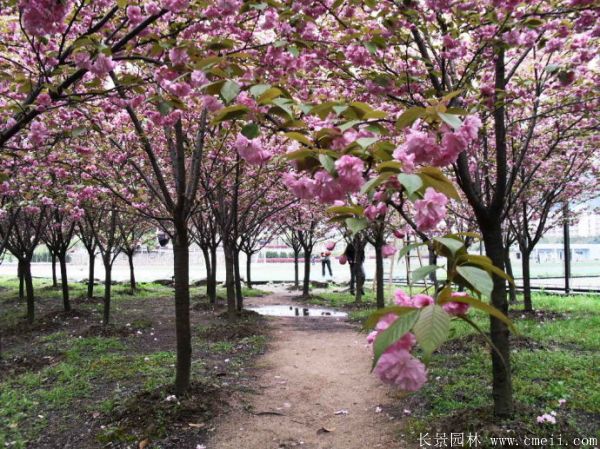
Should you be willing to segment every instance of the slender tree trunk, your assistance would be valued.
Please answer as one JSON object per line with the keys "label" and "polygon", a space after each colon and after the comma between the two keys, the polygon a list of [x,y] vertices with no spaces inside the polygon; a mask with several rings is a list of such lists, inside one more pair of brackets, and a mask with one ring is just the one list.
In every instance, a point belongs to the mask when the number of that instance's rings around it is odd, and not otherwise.
{"label": "slender tree trunk", "polygon": [[364,269],[365,251],[363,243],[358,243],[360,244],[355,243],[355,262],[354,264],[356,289],[355,294],[355,303],[359,303],[362,299],[364,292],[365,274]]}
{"label": "slender tree trunk", "polygon": [[57,255],[54,251],[50,251],[51,258],[52,278],[52,284],[53,288],[58,288],[57,269],[56,270]]}
{"label": "slender tree trunk", "polygon": [[23,276],[25,285],[27,305],[27,318],[29,323],[34,323],[35,315],[34,291],[31,270],[31,264],[30,260],[25,260],[27,261],[23,261]]}
{"label": "slender tree trunk", "polygon": [[206,279],[206,287],[207,295],[205,296],[209,297],[208,293],[210,280],[212,274],[211,271],[212,270],[210,257],[209,253],[208,248],[204,247],[200,247],[203,254],[203,258],[205,263]]}
{"label": "slender tree trunk", "polygon": [[[514,281],[514,276],[512,266],[512,262],[510,258],[510,248],[505,248],[505,260],[506,272]],[[516,287],[515,287],[514,283],[509,283],[509,297],[511,303],[516,303],[517,299]]]}
{"label": "slender tree trunk", "polygon": [[310,283],[311,261],[311,252],[304,248],[304,268],[303,291],[303,296],[308,298],[310,291]]}
{"label": "slender tree trunk", "polygon": [[295,289],[299,289],[299,253],[298,251],[294,251],[294,285]]}
{"label": "slender tree trunk", "polygon": [[189,279],[189,240],[187,228],[185,221],[181,219],[181,222],[175,222],[175,237],[173,243],[174,261],[175,295],[175,309],[177,349],[177,355],[175,389],[177,395],[182,395],[189,389],[191,372],[191,356],[192,352],[191,341],[190,308]]}
{"label": "slender tree trunk", "polygon": [[[437,265],[437,255],[433,249],[434,248],[428,248],[428,259],[429,265]],[[437,291],[438,287],[437,271],[434,271],[429,274],[429,278],[432,283],[434,286],[434,290]]]}
{"label": "slender tree trunk", "polygon": [[64,310],[66,311],[70,311],[71,307],[69,293],[69,287],[67,275],[67,266],[66,253],[61,253],[57,254],[59,262],[61,275],[61,282],[63,302]]}
{"label": "slender tree trunk", "polygon": [[235,287],[236,297],[236,309],[241,312],[243,308],[243,299],[241,279],[239,258],[239,254],[240,254],[239,250],[235,249],[234,252]]}
{"label": "slender tree trunk", "polygon": [[[492,394],[494,401],[494,415],[500,418],[512,417],[514,413],[510,358],[509,330],[505,323],[490,315],[491,339],[498,351],[491,351],[492,361],[492,371],[493,379]],[[480,222],[480,229],[485,244],[486,254],[497,268],[504,270],[504,250],[500,220],[496,221],[492,219],[489,224]],[[493,289],[491,297],[492,305],[505,314],[508,312],[508,304],[506,296],[506,284],[503,278],[493,275]]]}
{"label": "slender tree trunk", "polygon": [[95,268],[95,251],[88,251],[89,260],[88,264],[89,266],[88,271],[87,294],[87,299],[92,299],[93,297],[94,286]]}
{"label": "slender tree trunk", "polygon": [[522,258],[522,267],[523,289],[524,305],[524,309],[527,313],[533,311],[531,293],[530,261],[530,252],[522,246],[521,250]]}
{"label": "slender tree trunk", "polygon": [[252,289],[251,272],[251,262],[252,254],[245,253],[247,258],[246,261],[246,285],[248,289]]}
{"label": "slender tree trunk", "polygon": [[375,245],[376,265],[375,277],[376,281],[376,298],[377,308],[381,308],[385,307],[384,286],[384,266],[383,262],[382,245],[380,244]]}
{"label": "slender tree trunk", "polygon": [[234,257],[233,250],[229,243],[224,243],[225,262],[226,276],[226,283],[228,317],[231,319],[235,318],[236,314],[236,301],[235,280]]}
{"label": "slender tree trunk", "polygon": [[132,252],[127,254],[129,264],[130,274],[130,288],[132,295],[137,289],[137,285],[135,275],[134,263],[133,259],[134,257],[134,253]]}
{"label": "slender tree trunk", "polygon": [[109,324],[110,318],[111,297],[112,279],[112,264],[110,260],[110,255],[103,257],[103,262],[105,271],[104,290],[104,302],[103,319],[103,323],[105,326]]}
{"label": "slender tree trunk", "polygon": [[210,248],[211,270],[211,274],[207,282],[207,294],[209,298],[211,304],[215,304],[217,299],[217,283],[216,279],[217,265],[217,259],[216,248]]}
{"label": "slender tree trunk", "polygon": [[25,284],[23,262],[19,260],[18,263],[18,268],[19,290],[19,299],[21,300],[25,298]]}

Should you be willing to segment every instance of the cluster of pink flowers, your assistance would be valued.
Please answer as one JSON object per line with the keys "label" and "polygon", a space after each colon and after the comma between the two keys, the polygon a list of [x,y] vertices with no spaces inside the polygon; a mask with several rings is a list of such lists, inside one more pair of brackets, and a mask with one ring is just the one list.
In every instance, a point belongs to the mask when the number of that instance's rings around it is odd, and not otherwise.
{"label": "cluster of pink flowers", "polygon": [[[409,332],[402,336],[399,340],[386,349],[378,361],[374,371],[383,382],[396,385],[406,391],[416,391],[424,385],[427,379],[427,372],[424,364],[411,355],[411,351],[416,342],[416,337]],[[421,308],[434,304],[434,300],[430,295],[418,294],[411,297],[402,290],[396,290],[394,304],[404,307]],[[380,333],[393,324],[398,317],[394,314],[390,313],[383,316],[378,322],[374,330],[367,336],[367,343],[372,344]],[[469,310],[469,305],[461,302],[451,301],[443,305],[443,309],[450,315],[463,315]],[[454,292],[451,297],[464,297],[465,293]]]}
{"label": "cluster of pink flowers", "polygon": [[415,215],[415,221],[419,230],[422,231],[428,231],[434,229],[444,218],[446,214],[446,205],[448,201],[447,197],[431,187],[428,187],[425,192],[423,199],[417,200],[414,204],[416,212]]}
{"label": "cluster of pink flowers", "polygon": [[370,205],[364,209],[364,213],[365,217],[370,221],[374,221],[378,218],[384,218],[387,212],[387,204],[381,202],[376,205]]}
{"label": "cluster of pink flowers", "polygon": [[364,169],[364,163],[360,158],[348,155],[344,155],[335,162],[335,168],[338,175],[335,177],[323,169],[317,171],[312,179],[305,175],[301,176],[296,174],[288,173],[283,175],[284,182],[291,192],[300,198],[305,199],[310,199],[317,197],[320,202],[325,203],[331,203],[338,200],[344,199],[347,193],[353,193],[359,191],[364,182],[362,173]]}
{"label": "cluster of pink flowers", "polygon": [[[434,303],[434,300],[431,296],[423,294],[418,294],[412,297],[411,297],[401,290],[396,290],[395,295],[395,304],[404,307],[422,308]],[[463,315],[467,313],[470,307],[469,304],[457,301],[452,301],[445,303],[442,307],[449,315]],[[450,296],[456,298],[466,296],[466,293],[462,292],[454,292]]]}
{"label": "cluster of pink flowers", "polygon": [[46,126],[43,122],[33,121],[30,127],[29,139],[32,144],[36,146],[43,145],[46,141],[48,137],[49,133]]}
{"label": "cluster of pink flowers", "polygon": [[19,4],[22,12],[23,26],[27,33],[34,36],[40,36],[62,32],[65,28],[64,20],[70,8],[70,1],[64,0],[60,1],[56,0],[21,0]]}
{"label": "cluster of pink flowers", "polygon": [[395,246],[390,244],[384,244],[382,248],[382,254],[384,258],[392,256],[397,252],[397,250]]}
{"label": "cluster of pink flowers", "polygon": [[189,1],[190,0],[163,0],[162,4],[163,8],[164,8],[172,12],[178,12],[183,10],[188,7]]}
{"label": "cluster of pink flowers", "polygon": [[413,171],[415,164],[422,164],[438,166],[445,166],[455,162],[459,154],[463,151],[467,149],[468,145],[477,140],[479,130],[481,126],[481,121],[477,116],[471,115],[465,118],[458,130],[453,130],[447,126],[442,127],[442,137],[440,145],[435,134],[426,130],[420,130],[421,123],[417,122],[407,132],[405,143],[399,146],[394,153],[394,158],[402,162],[406,171]]}
{"label": "cluster of pink flowers", "polygon": [[546,423],[552,424],[556,424],[556,412],[550,412],[552,413],[542,415],[537,417],[537,423],[541,424]]}
{"label": "cluster of pink flowers", "polygon": [[237,137],[234,146],[240,157],[250,164],[259,165],[271,159],[272,155],[268,150],[264,149],[262,142],[258,138],[248,139],[240,133]]}
{"label": "cluster of pink flowers", "polygon": [[89,64],[87,68],[93,73],[97,76],[101,76],[105,75],[111,71],[116,67],[116,64],[111,57],[101,54],[97,56],[97,57],[93,63]]}
{"label": "cluster of pink flowers", "polygon": [[[374,371],[383,382],[395,385],[405,391],[417,391],[424,385],[427,379],[427,372],[424,364],[421,362],[410,353],[416,342],[415,336],[410,332],[405,334],[395,343],[388,348],[381,356],[378,361]],[[389,327],[398,317],[393,314],[387,314],[382,317],[377,324],[375,329],[367,338],[368,343],[373,343],[379,334]]]}

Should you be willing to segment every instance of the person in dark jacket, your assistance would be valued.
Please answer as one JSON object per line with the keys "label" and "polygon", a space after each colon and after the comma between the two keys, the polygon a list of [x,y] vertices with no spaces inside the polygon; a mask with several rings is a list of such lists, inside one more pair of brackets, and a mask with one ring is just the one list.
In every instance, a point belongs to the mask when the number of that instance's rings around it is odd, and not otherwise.
{"label": "person in dark jacket", "polygon": [[326,268],[328,269],[330,277],[332,277],[332,271],[330,257],[331,253],[329,251],[325,252],[322,252],[321,254],[322,272],[322,276],[325,277],[326,273]]}
{"label": "person in dark jacket", "polygon": [[[356,274],[355,267],[356,255],[356,251],[355,247],[352,242],[347,244],[345,251],[343,253],[346,257],[350,270],[351,277],[350,278],[350,293],[355,296]],[[362,263],[359,269],[363,270]],[[364,290],[362,293],[364,294]],[[363,273],[364,276],[364,270]]]}

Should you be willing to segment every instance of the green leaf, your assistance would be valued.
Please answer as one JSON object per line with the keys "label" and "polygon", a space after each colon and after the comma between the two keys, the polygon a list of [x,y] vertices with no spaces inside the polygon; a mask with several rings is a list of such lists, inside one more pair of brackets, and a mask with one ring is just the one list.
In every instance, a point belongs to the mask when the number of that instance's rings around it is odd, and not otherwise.
{"label": "green leaf", "polygon": [[340,131],[344,132],[345,131],[351,128],[355,125],[361,123],[361,121],[359,120],[351,120],[339,126]]}
{"label": "green leaf", "polygon": [[218,123],[223,121],[237,119],[244,116],[249,110],[248,107],[241,105],[233,105],[219,110],[219,111],[213,120],[214,123]]}
{"label": "green leaf", "polygon": [[377,177],[369,180],[361,187],[361,193],[366,193],[378,186],[384,182],[392,176],[393,176],[393,172],[384,172]]}
{"label": "green leaf", "polygon": [[403,173],[398,175],[398,180],[406,190],[409,196],[411,196],[423,186],[423,182],[420,176],[413,174],[409,174]]}
{"label": "green leaf", "polygon": [[240,91],[240,86],[235,82],[227,79],[221,88],[220,93],[222,97],[226,104],[231,102],[232,100],[236,98]]}
{"label": "green leaf", "polygon": [[398,131],[408,126],[412,125],[412,123],[423,116],[426,112],[425,108],[419,107],[413,107],[403,112],[396,122],[395,126]]}
{"label": "green leaf", "polygon": [[370,314],[363,325],[363,329],[367,331],[374,329],[379,320],[385,315],[392,313],[399,316],[415,311],[415,307],[408,307],[398,306],[394,305],[379,309]]}
{"label": "green leaf", "polygon": [[510,319],[503,313],[491,305],[484,302],[480,300],[470,296],[452,296],[448,298],[440,301],[440,304],[443,304],[447,302],[459,302],[468,304],[475,308],[495,317],[507,325],[515,334],[520,334]]}
{"label": "green leaf", "polygon": [[457,272],[477,291],[486,296],[490,297],[493,289],[493,282],[492,278],[488,272],[480,268],[463,265],[456,268]]}
{"label": "green leaf", "polygon": [[421,309],[417,322],[413,325],[413,332],[418,342],[425,354],[423,359],[427,360],[431,354],[445,342],[448,336],[450,327],[450,317],[439,304],[431,304]]}
{"label": "green leaf", "polygon": [[438,242],[444,246],[449,249],[453,256],[460,250],[464,247],[464,245],[462,241],[447,237],[434,237],[434,240]]}
{"label": "green leaf", "polygon": [[360,215],[364,212],[362,211],[364,210],[362,206],[332,206],[327,209],[327,213],[334,214],[345,214]]}
{"label": "green leaf", "polygon": [[363,137],[356,140],[356,143],[362,147],[364,149],[365,149],[371,145],[379,140],[377,137]]}
{"label": "green leaf", "polygon": [[348,228],[352,233],[354,235],[358,233],[368,227],[368,221],[364,218],[350,218],[346,219],[346,225]]}
{"label": "green leaf", "polygon": [[426,243],[422,242],[420,243],[414,243],[403,246],[398,253],[398,257],[400,260],[400,258],[405,256],[412,250],[417,248],[417,247],[426,245]]}
{"label": "green leaf", "polygon": [[459,263],[464,264],[476,265],[482,268],[491,274],[495,274],[500,277],[506,279],[510,283],[514,285],[514,280],[507,274],[499,268],[494,265],[491,260],[486,256],[471,254],[467,254],[460,257],[458,261]]}
{"label": "green leaf", "polygon": [[419,267],[419,268],[413,271],[411,278],[411,282],[415,282],[419,281],[423,279],[431,273],[435,272],[439,267],[436,265],[427,265],[425,266]]}
{"label": "green leaf", "polygon": [[242,128],[241,133],[246,137],[249,139],[253,139],[257,137],[260,133],[260,129],[257,124],[253,123],[249,123]]}
{"label": "green leaf", "polygon": [[392,160],[388,161],[385,161],[377,165],[377,171],[381,172],[390,171],[395,172],[393,173],[398,173],[400,172],[402,167],[402,163],[398,161]]}
{"label": "green leaf", "polygon": [[447,124],[453,128],[458,129],[462,126],[462,122],[460,118],[456,115],[440,112],[438,112],[438,116]]}
{"label": "green leaf", "polygon": [[321,164],[326,171],[331,174],[335,174],[335,162],[331,156],[324,154],[320,154],[319,156],[319,160]]}
{"label": "green leaf", "polygon": [[283,92],[282,91],[281,89],[275,87],[271,87],[265,91],[258,97],[257,102],[262,105],[269,103],[276,98],[281,96]]}
{"label": "green leaf", "polygon": [[460,197],[453,183],[443,174],[439,168],[435,167],[425,167],[420,170],[419,176],[420,176],[424,185],[432,187],[437,191],[442,193],[448,197],[456,200],[460,200]]}
{"label": "green leaf", "polygon": [[404,335],[409,332],[417,320],[420,310],[414,310],[400,316],[386,329],[379,334],[376,338],[373,346],[374,356],[372,368],[375,367],[379,359],[388,347],[397,342]]}
{"label": "green leaf", "polygon": [[295,140],[307,146],[312,146],[312,143],[308,137],[301,133],[291,131],[293,132],[288,132],[284,133],[284,135],[291,139]]}
{"label": "green leaf", "polygon": [[249,90],[250,94],[256,98],[257,98],[269,89],[271,88],[271,86],[267,84],[258,84],[258,85],[251,86]]}

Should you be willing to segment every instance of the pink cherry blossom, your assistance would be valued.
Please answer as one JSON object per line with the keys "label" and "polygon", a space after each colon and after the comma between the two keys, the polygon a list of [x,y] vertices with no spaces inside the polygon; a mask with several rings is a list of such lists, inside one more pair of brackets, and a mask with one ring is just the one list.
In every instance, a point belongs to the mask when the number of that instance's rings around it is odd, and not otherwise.
{"label": "pink cherry blossom", "polygon": [[91,65],[89,69],[93,73],[98,76],[102,76],[108,73],[113,70],[116,66],[116,64],[111,57],[99,54],[96,59]]}
{"label": "pink cherry blossom", "polygon": [[397,250],[393,245],[387,244],[382,247],[382,253],[383,257],[387,257],[392,256],[396,253]]}
{"label": "pink cherry blossom", "polygon": [[338,259],[338,260],[341,265],[345,265],[347,262],[347,257],[345,255],[341,255]]}
{"label": "pink cherry blossom", "polygon": [[448,201],[446,196],[436,191],[432,188],[428,187],[425,192],[423,199],[415,201],[414,205],[416,210],[415,219],[417,226],[420,231],[428,231],[434,229],[444,218],[446,214],[446,205]]}
{"label": "pink cherry blossom", "polygon": [[395,304],[399,306],[406,307],[414,307],[414,304],[412,298],[406,293],[402,290],[401,289],[397,289],[394,294],[395,299],[394,300]]}
{"label": "pink cherry blossom", "polygon": [[407,350],[394,348],[384,353],[379,359],[374,371],[383,382],[395,385],[404,391],[417,391],[424,385],[427,379],[427,372],[424,364],[414,357]]}
{"label": "pink cherry blossom", "polygon": [[61,32],[65,26],[63,22],[70,9],[71,1],[63,0],[64,1],[50,0],[20,0],[19,5],[22,11],[23,27],[30,35],[39,36]]}
{"label": "pink cherry blossom", "polygon": [[412,301],[415,307],[420,308],[421,308],[425,307],[434,303],[434,299],[431,296],[423,294],[418,294],[414,296],[413,295]]}
{"label": "pink cherry blossom", "polygon": [[[466,303],[455,301],[451,301],[443,304],[443,308],[448,314],[453,315],[464,315],[469,311],[470,305]],[[463,292],[453,292],[450,297],[463,297],[468,295]]]}
{"label": "pink cherry blossom", "polygon": [[336,244],[336,242],[327,242],[325,246],[327,250],[331,251],[335,248]]}

